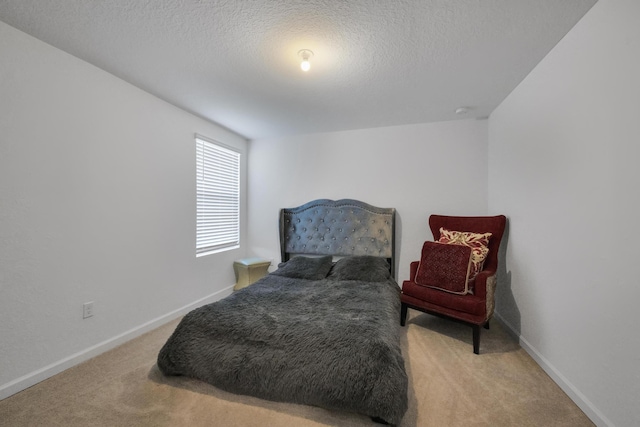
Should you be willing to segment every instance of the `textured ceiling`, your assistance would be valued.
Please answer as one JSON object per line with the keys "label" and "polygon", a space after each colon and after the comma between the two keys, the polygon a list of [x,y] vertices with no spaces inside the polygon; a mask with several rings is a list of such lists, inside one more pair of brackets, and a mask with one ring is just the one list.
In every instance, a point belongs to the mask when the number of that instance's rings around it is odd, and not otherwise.
{"label": "textured ceiling", "polygon": [[[14,27],[101,68],[169,102],[253,139],[292,134],[367,128],[488,116],[493,110],[593,5],[594,0],[280,0],[0,0],[0,20]],[[301,72],[297,52],[302,48],[314,51],[309,73]],[[470,107],[466,115],[455,115],[456,107]]]}

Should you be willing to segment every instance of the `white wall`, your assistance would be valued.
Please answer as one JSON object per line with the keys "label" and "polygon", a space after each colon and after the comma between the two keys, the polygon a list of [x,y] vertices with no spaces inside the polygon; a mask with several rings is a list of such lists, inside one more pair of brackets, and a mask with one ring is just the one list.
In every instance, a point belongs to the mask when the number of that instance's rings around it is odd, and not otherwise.
{"label": "white wall", "polygon": [[[90,65],[64,53],[0,22],[0,399],[171,318],[193,304],[221,297],[234,282],[232,260],[244,255],[244,249],[199,258],[195,258],[195,158],[194,133],[198,132],[246,151],[246,140],[174,107]],[[82,321],[82,303],[94,300],[95,316]]]}
{"label": "white wall", "polygon": [[506,273],[497,290],[499,315],[521,336],[523,345],[598,425],[640,426],[640,333],[637,328],[640,296],[638,276],[638,253],[640,206],[640,124],[640,3],[636,0],[600,0],[489,118],[489,210],[507,212],[511,218]]}
{"label": "white wall", "polygon": [[418,259],[423,242],[432,238],[427,222],[429,214],[436,213],[468,215],[487,213],[487,122],[475,120],[457,121],[350,131],[251,141],[249,164],[249,206],[253,207],[248,216],[250,235],[248,249],[251,254],[273,259],[272,268],[280,261],[278,237],[278,216],[280,208],[297,206],[314,199],[358,199],[379,207],[393,207],[397,209],[397,248],[400,260],[397,269],[400,281],[408,278],[409,262]]}

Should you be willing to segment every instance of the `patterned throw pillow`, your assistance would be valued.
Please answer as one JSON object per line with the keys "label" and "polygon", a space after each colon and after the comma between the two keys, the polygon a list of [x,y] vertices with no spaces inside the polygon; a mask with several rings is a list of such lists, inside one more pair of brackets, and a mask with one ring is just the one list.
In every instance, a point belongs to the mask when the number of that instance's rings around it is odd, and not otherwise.
{"label": "patterned throw pillow", "polygon": [[489,251],[488,244],[492,233],[477,233],[453,231],[440,227],[440,237],[438,242],[443,243],[468,246],[472,248],[471,257],[471,270],[469,276],[469,282],[473,281],[477,275],[482,270],[484,263]]}
{"label": "patterned throw pillow", "polygon": [[465,294],[469,292],[469,284],[468,280],[471,264],[471,248],[464,245],[457,245],[426,241],[423,246],[420,261],[415,278],[415,283],[419,285],[437,289],[456,294]]}

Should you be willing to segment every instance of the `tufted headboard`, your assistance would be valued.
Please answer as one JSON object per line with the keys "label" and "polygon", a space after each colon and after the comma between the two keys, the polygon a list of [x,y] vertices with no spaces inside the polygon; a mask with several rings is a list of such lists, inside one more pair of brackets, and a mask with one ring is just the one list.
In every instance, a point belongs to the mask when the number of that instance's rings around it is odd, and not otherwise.
{"label": "tufted headboard", "polygon": [[298,207],[281,209],[279,227],[280,235],[281,257],[284,263],[294,254],[347,256],[354,255],[372,255],[386,258],[390,265],[391,276],[395,278],[395,208],[379,208],[360,201],[349,199],[334,200],[318,199]]}

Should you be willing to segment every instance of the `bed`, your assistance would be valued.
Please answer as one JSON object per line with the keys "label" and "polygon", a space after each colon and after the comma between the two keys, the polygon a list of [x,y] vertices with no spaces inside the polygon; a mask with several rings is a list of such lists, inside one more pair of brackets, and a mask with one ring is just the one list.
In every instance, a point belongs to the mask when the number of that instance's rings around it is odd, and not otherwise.
{"label": "bed", "polygon": [[183,318],[158,355],[158,368],[166,375],[182,375],[204,381],[227,391],[271,400],[304,404],[364,414],[379,422],[399,424],[407,408],[407,377],[400,347],[400,309],[399,288],[395,280],[395,209],[378,208],[356,200],[346,199],[335,201],[323,199],[280,211],[280,245],[282,261],[276,270],[250,286],[236,292],[224,299],[191,311]]}

